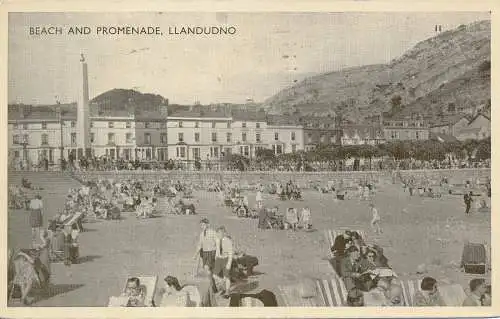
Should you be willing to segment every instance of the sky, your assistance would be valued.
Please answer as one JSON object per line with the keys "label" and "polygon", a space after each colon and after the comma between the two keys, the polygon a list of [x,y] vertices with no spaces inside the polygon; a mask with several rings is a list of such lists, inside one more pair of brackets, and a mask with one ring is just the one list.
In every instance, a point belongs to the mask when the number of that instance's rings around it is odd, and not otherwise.
{"label": "sky", "polygon": [[[443,26],[443,31],[476,21],[491,19],[488,12],[418,13],[354,13],[179,13],[123,13],[9,13],[8,99],[10,103],[41,104],[64,103],[77,101],[81,81],[80,54],[84,54],[88,65],[90,98],[114,88],[134,89],[141,92],[159,94],[169,99],[170,103],[191,104],[196,101],[202,103],[244,103],[248,98],[261,102],[287,87],[311,75],[339,70],[343,68],[371,64],[386,63],[399,56],[419,42],[435,35],[434,27],[437,23]],[[96,35],[94,31],[89,35],[30,35],[30,26],[62,26],[65,33],[70,26],[89,26],[95,31],[97,26],[124,26],[159,26],[164,36],[129,35],[117,36]],[[184,26],[234,26],[237,30],[235,35],[169,35],[167,30]]]}

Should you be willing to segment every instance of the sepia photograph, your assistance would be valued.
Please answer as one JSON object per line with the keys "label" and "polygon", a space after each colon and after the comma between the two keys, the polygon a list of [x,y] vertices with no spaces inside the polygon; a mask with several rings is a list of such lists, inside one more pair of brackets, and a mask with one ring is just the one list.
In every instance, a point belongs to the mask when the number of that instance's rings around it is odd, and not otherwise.
{"label": "sepia photograph", "polygon": [[8,12],[7,144],[8,185],[6,294],[7,307],[492,307],[491,215],[491,12],[478,12],[103,12]]}

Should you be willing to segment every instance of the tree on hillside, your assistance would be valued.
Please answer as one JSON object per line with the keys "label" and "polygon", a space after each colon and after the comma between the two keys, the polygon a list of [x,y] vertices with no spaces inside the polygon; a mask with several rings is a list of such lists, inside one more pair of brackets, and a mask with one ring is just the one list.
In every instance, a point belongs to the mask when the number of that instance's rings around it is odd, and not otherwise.
{"label": "tree on hillside", "polygon": [[398,113],[402,108],[402,97],[399,95],[397,94],[392,96],[390,101],[391,107],[391,113],[394,114]]}

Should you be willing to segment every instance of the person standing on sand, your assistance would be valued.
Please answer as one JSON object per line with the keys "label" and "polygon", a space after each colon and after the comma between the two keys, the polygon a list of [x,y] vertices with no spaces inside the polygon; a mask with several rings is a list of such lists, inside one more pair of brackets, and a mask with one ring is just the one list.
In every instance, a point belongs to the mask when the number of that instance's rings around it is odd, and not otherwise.
{"label": "person standing on sand", "polygon": [[262,205],[262,201],[263,201],[262,197],[262,193],[260,185],[256,193],[256,199],[257,207],[261,207]]}
{"label": "person standing on sand", "polygon": [[200,226],[202,230],[194,257],[195,260],[201,257],[204,269],[212,274],[213,269],[215,265],[215,261],[217,242],[218,238],[216,232],[210,227],[208,219],[204,218],[200,221]]}
{"label": "person standing on sand", "polygon": [[42,212],[43,206],[42,197],[38,194],[31,200],[29,204],[30,214],[30,224],[32,231],[32,246],[35,247],[36,243],[36,239],[40,232],[40,228],[42,227],[43,223],[43,216]]}
{"label": "person standing on sand", "polygon": [[369,206],[372,217],[372,219],[370,223],[372,230],[377,234],[381,234],[382,232],[382,230],[380,226],[380,221],[381,219],[377,209],[376,209],[374,204],[372,202]]}
{"label": "person standing on sand", "polygon": [[470,192],[465,194],[464,197],[464,202],[466,206],[465,214],[468,215],[470,214],[470,210],[473,199],[472,198],[472,194],[473,194],[470,190]]}

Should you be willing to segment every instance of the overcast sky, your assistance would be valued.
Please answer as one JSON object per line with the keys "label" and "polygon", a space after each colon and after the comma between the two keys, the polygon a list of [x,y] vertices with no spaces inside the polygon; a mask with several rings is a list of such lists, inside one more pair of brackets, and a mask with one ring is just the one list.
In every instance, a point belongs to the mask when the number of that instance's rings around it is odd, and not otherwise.
{"label": "overcast sky", "polygon": [[[347,67],[388,62],[419,42],[435,35],[434,25],[441,24],[446,30],[475,21],[490,19],[489,13],[306,13],[262,14],[250,13],[112,13],[108,14],[94,13],[11,13],[9,21],[9,101],[30,104],[55,103],[57,98],[62,102],[77,101],[80,53],[84,53],[88,62],[90,94],[91,98],[110,89],[117,88],[135,89],[145,93],[161,94],[173,103],[189,104],[198,101],[202,103],[229,102],[240,103],[251,97],[258,103],[284,88],[313,74],[336,70]],[[29,35],[29,26],[57,26],[86,25],[94,28],[100,25],[160,26],[165,36],[98,36],[94,35],[72,36],[67,35],[33,36]],[[167,35],[168,27],[197,26],[208,26],[231,25],[237,28],[236,35],[214,36],[195,36]]]}

